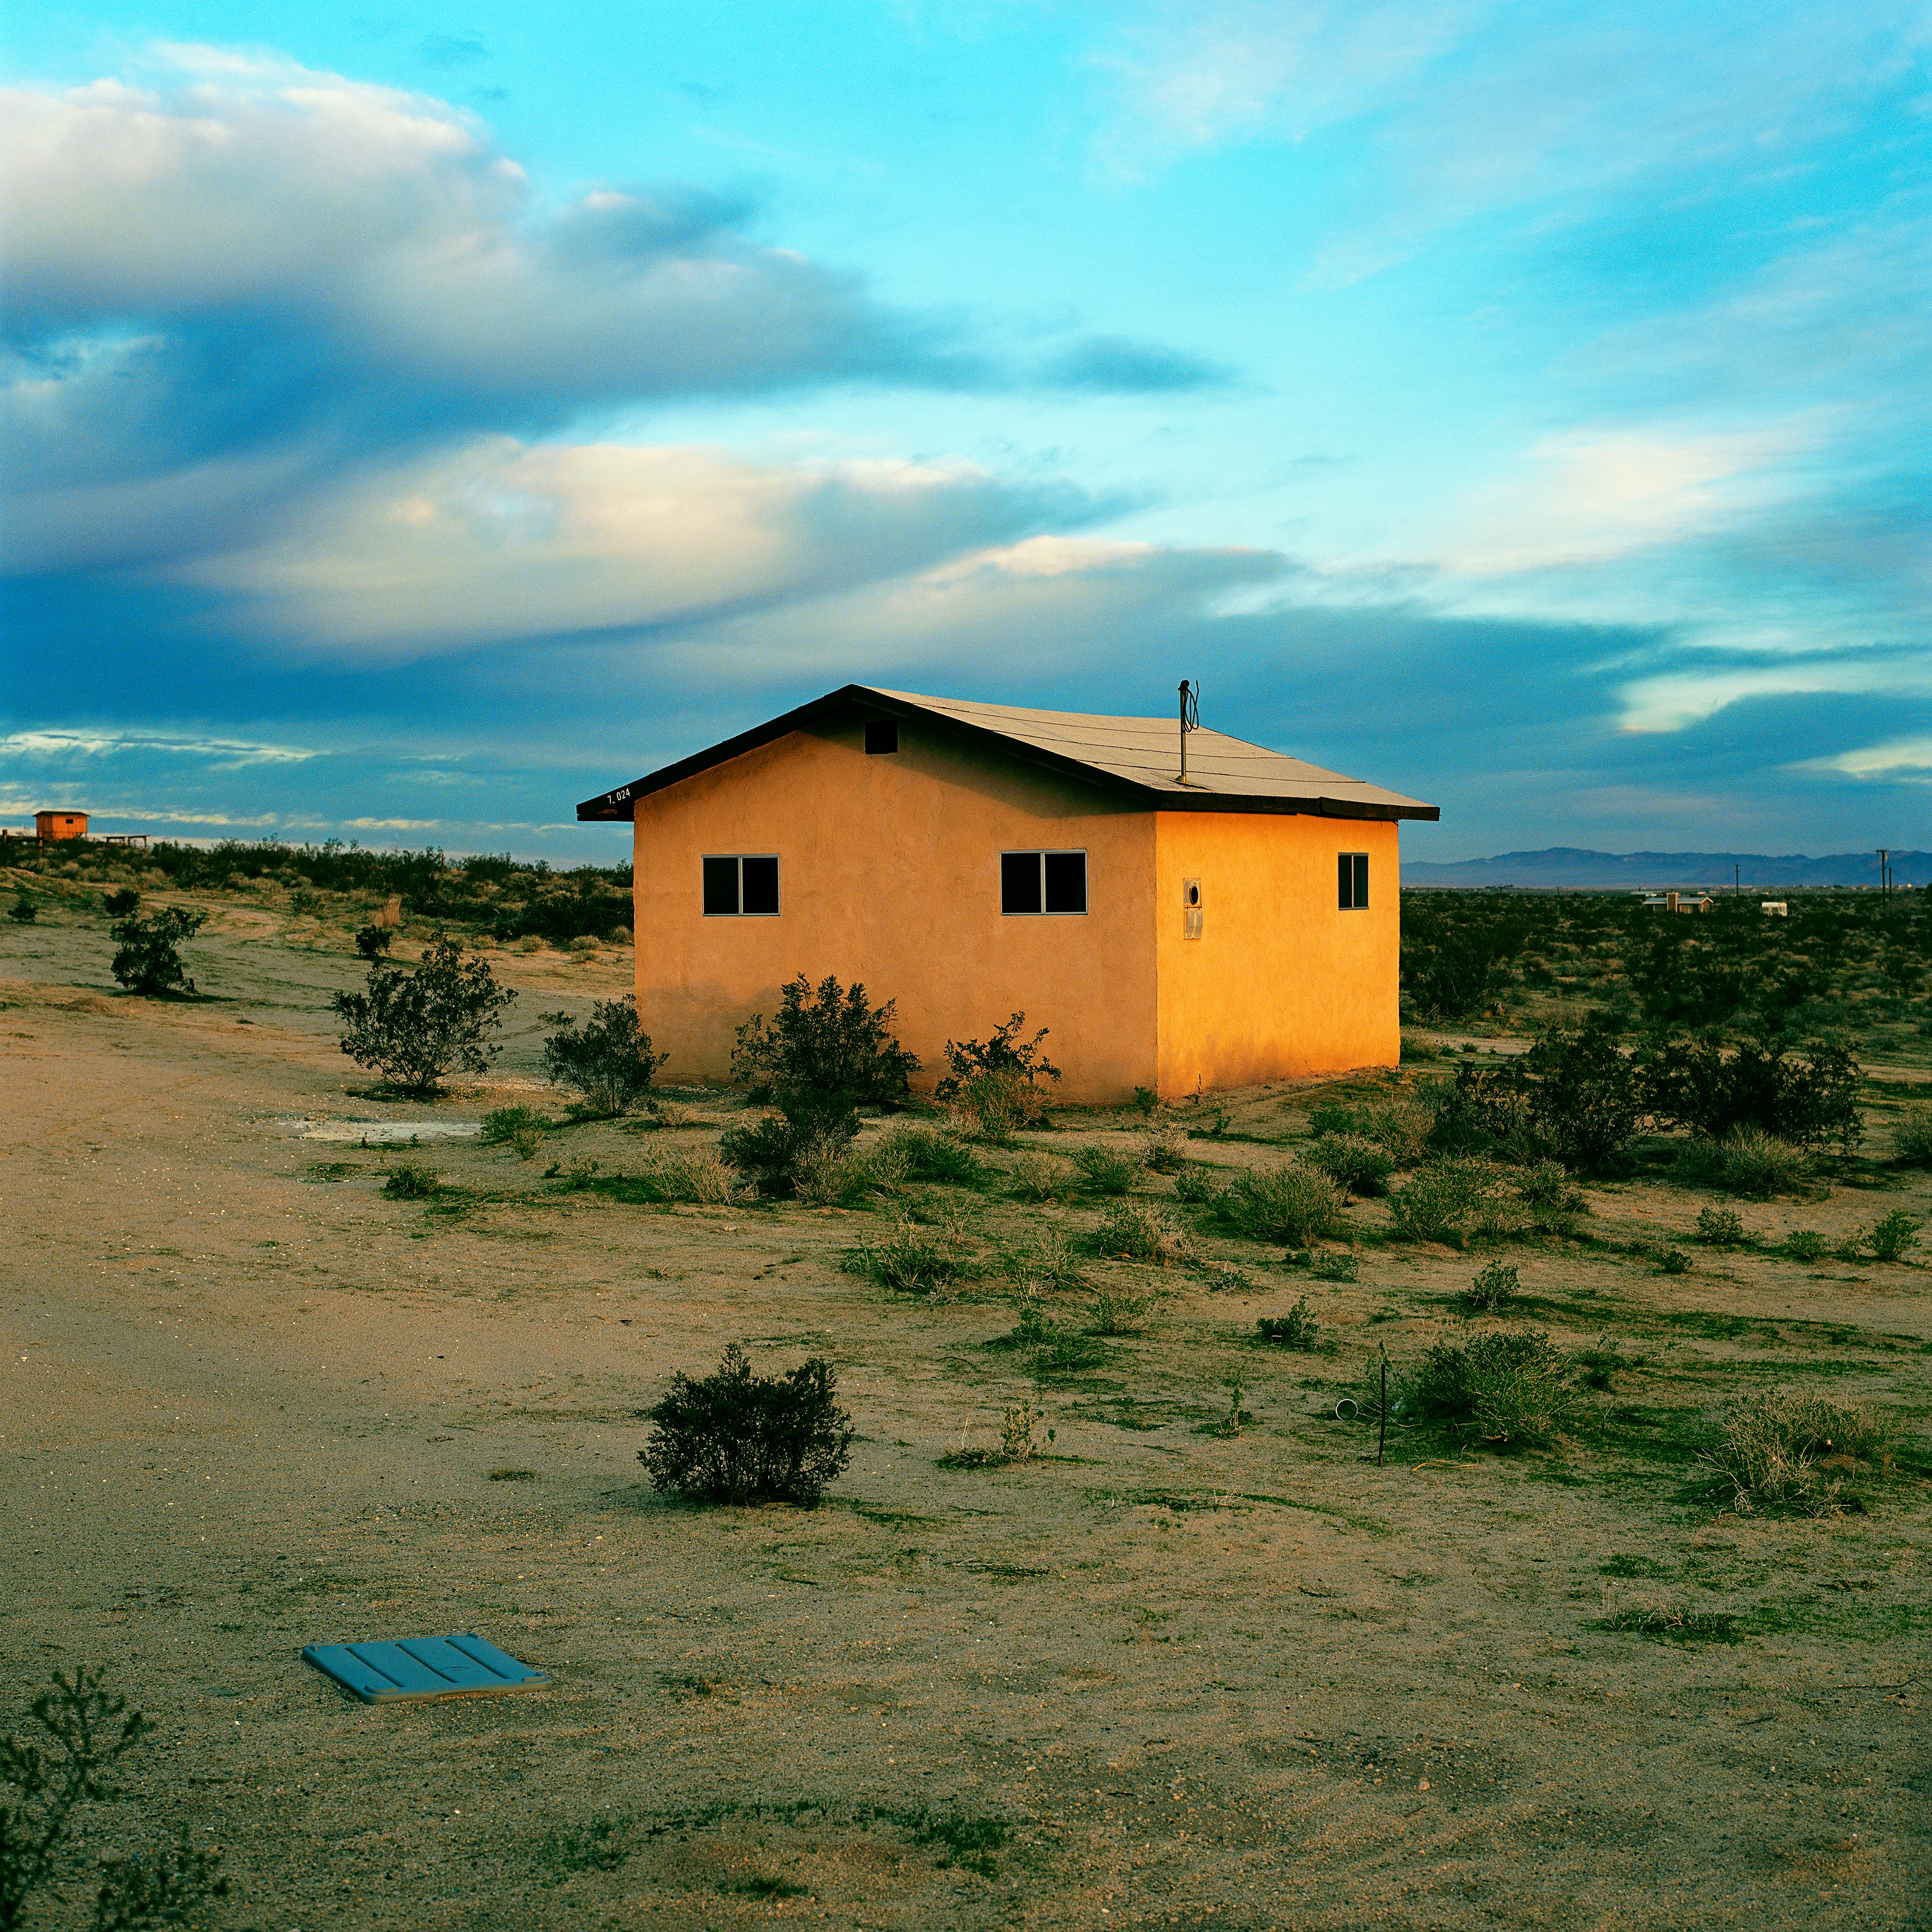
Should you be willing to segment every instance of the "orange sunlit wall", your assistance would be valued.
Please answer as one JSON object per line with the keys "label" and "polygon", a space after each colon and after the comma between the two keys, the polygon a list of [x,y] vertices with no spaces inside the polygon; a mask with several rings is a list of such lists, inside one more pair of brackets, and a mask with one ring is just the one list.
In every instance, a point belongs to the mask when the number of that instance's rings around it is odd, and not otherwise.
{"label": "orange sunlit wall", "polygon": [[[985,1038],[1016,1010],[1051,1030],[1045,1051],[1064,1070],[1063,1097],[1082,1102],[1127,1100],[1138,1085],[1169,1094],[1396,1060],[1396,835],[1393,825],[1260,814],[1156,813],[1124,803],[1106,790],[905,721],[896,753],[868,754],[861,724],[795,734],[636,802],[634,885],[638,1011],[673,1082],[724,1080],[736,1026],[777,1006],[779,986],[796,975],[862,981],[875,1000],[896,1000],[896,1032],[922,1062],[926,1087],[943,1070],[947,1039]],[[1036,848],[1087,853],[1087,914],[1009,916],[1000,911],[1000,854]],[[700,880],[706,855],[775,855],[778,861],[778,914],[706,916]],[[1337,916],[1335,854],[1343,849],[1370,855],[1370,907]],[[1182,878],[1204,881],[1202,938],[1183,938]]]}

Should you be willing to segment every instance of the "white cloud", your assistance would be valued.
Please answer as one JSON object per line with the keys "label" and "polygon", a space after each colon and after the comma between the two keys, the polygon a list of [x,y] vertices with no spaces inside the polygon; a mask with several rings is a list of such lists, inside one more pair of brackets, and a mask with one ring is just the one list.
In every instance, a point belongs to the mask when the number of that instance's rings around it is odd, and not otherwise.
{"label": "white cloud", "polygon": [[1834,772],[1861,778],[1913,777],[1921,773],[1932,774],[1932,734],[1898,739],[1819,760],[1806,761],[1794,769]]}
{"label": "white cloud", "polygon": [[1441,542],[1438,557],[1443,567],[1466,577],[1487,578],[1606,560],[1659,544],[1676,544],[1733,526],[1796,494],[1802,485],[1792,472],[1794,463],[1820,440],[1822,424],[1815,418],[1737,431],[1666,426],[1646,429],[1601,427],[1540,440],[1522,458],[1523,475],[1485,491],[1466,505]]}
{"label": "white cloud", "polygon": [[[230,594],[235,623],[320,653],[410,656],[508,640],[703,622],[732,611],[796,601],[947,565],[1052,514],[1063,522],[1087,510],[1072,492],[1017,490],[968,466],[874,461],[794,468],[753,465],[707,448],[526,444],[493,437],[406,466],[362,473],[260,542],[180,566],[176,579]],[[1049,569],[1052,550],[1029,550],[1017,568]]]}
{"label": "white cloud", "polygon": [[302,763],[320,754],[310,748],[283,745],[266,745],[232,739],[107,730],[44,729],[17,731],[0,737],[0,756],[56,760],[98,758],[129,752],[150,752],[218,760],[226,767],[236,769],[250,764]]}

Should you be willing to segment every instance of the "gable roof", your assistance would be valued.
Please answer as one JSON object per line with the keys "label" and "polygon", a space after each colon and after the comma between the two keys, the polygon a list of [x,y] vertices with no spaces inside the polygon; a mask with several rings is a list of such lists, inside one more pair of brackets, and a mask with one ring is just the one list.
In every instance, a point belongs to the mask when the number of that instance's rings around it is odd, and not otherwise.
{"label": "gable roof", "polygon": [[1178,782],[1178,719],[1120,717],[1039,710],[922,695],[853,684],[578,806],[579,820],[632,820],[637,801],[797,731],[869,717],[920,723],[1100,788],[1144,809],[1293,814],[1370,820],[1438,819],[1438,808],[1216,731],[1201,728],[1187,734],[1188,783]]}

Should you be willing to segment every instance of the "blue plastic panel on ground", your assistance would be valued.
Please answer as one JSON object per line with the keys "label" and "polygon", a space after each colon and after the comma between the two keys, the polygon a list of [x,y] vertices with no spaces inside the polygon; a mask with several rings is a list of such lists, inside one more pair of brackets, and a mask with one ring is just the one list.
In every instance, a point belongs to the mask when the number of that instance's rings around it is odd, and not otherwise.
{"label": "blue plastic panel on ground", "polygon": [[506,1694],[545,1687],[550,1680],[472,1632],[446,1636],[304,1647],[302,1657],[368,1703]]}

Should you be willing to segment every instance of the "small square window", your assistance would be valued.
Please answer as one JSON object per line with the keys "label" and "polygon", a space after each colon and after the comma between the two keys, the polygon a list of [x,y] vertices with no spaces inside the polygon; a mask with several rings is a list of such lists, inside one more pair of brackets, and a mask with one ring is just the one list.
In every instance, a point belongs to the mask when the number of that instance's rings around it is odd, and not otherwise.
{"label": "small square window", "polygon": [[896,754],[898,749],[898,726],[896,720],[868,720],[865,724],[865,751],[869,755]]}
{"label": "small square window", "polygon": [[1338,854],[1338,904],[1340,909],[1367,909],[1369,905],[1369,860],[1366,854]]}
{"label": "small square window", "polygon": [[703,911],[706,916],[776,916],[778,912],[778,860],[776,855],[711,855],[702,858]]}
{"label": "small square window", "polygon": [[1000,855],[1002,914],[1006,915],[1084,915],[1087,911],[1086,853],[1083,850],[1006,852]]}

